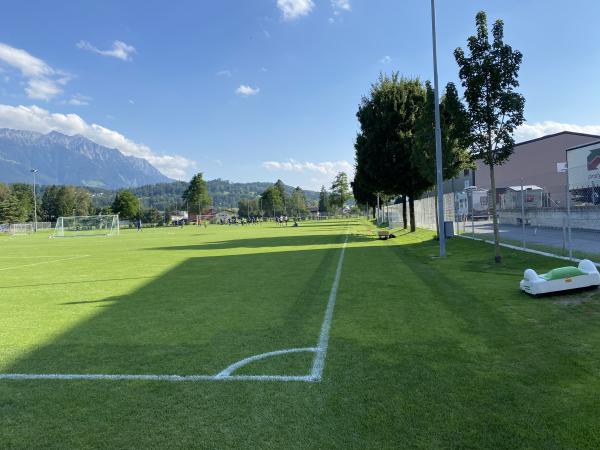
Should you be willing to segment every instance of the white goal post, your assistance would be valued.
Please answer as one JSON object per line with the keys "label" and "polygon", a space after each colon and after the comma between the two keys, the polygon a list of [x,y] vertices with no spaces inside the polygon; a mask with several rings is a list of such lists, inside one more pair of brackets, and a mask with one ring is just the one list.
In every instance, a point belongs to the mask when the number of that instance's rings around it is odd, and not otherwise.
{"label": "white goal post", "polygon": [[97,216],[82,216],[60,217],[57,220],[53,237],[68,237],[91,236],[113,236],[119,234],[119,215],[99,215]]}

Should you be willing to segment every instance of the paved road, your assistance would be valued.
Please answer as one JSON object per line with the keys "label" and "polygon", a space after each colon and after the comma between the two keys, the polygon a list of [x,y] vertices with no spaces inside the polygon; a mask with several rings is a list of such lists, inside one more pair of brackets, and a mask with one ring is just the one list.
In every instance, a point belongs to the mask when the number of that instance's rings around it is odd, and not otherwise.
{"label": "paved road", "polygon": [[[560,254],[564,244],[564,235],[562,229],[526,226],[524,235],[526,243],[534,243],[556,248]],[[596,253],[600,255],[600,231],[593,231],[571,230],[571,241],[573,250],[589,253]],[[521,226],[500,224],[500,231],[501,239],[506,239],[521,242],[523,238],[523,231]],[[479,221],[474,224],[475,237],[490,237],[494,234],[491,222],[483,222]],[[472,233],[471,223],[467,223],[466,231],[467,235]]]}

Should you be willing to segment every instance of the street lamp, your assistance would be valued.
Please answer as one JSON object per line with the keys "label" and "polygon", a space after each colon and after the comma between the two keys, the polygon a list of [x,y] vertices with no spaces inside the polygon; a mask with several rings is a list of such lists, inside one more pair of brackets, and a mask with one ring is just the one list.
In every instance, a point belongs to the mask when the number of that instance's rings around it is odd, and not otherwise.
{"label": "street lamp", "polygon": [[33,189],[34,209],[34,232],[37,232],[37,209],[36,188],[36,173],[39,171],[36,169],[31,169],[30,171],[33,175]]}
{"label": "street lamp", "polygon": [[436,156],[436,177],[438,205],[438,227],[439,249],[439,256],[444,257],[446,253],[444,213],[443,194],[442,152],[440,121],[439,94],[437,60],[436,26],[435,13],[435,0],[431,0],[432,39],[433,45],[434,90],[435,132]]}

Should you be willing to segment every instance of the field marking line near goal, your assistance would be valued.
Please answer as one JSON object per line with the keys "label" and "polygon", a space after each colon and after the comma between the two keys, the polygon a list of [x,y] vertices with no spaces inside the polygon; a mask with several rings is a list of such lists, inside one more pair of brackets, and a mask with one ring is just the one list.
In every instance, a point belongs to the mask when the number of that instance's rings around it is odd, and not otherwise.
{"label": "field marking line near goal", "polygon": [[[342,270],[345,252],[349,237],[347,230],[339,257],[322,324],[317,346],[311,347],[284,349],[260,354],[245,358],[230,365],[215,375],[137,374],[78,374],[60,373],[50,374],[16,373],[0,373],[0,380],[127,380],[181,382],[216,381],[248,381],[305,382],[312,383],[321,381],[324,369],[334,308]],[[234,375],[233,373],[240,368],[252,362],[284,354],[310,352],[315,354],[310,374],[306,375]]]}
{"label": "field marking line near goal", "polygon": [[21,265],[8,267],[4,268],[0,268],[0,271],[10,270],[27,267],[35,266],[44,264],[48,264],[52,263],[73,260],[89,257],[92,255],[82,255],[78,256],[74,256],[66,258],[62,258],[54,260],[48,261],[42,261],[40,262]]}

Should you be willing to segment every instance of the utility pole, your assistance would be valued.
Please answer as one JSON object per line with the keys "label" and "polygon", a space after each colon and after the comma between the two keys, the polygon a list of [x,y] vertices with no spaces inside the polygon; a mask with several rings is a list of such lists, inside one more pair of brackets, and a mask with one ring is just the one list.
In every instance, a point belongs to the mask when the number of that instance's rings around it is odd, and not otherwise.
{"label": "utility pole", "polygon": [[436,183],[438,203],[438,227],[439,249],[439,256],[443,258],[446,254],[444,205],[443,200],[443,183],[442,160],[441,130],[440,125],[439,90],[438,80],[437,59],[436,27],[435,10],[435,0],[431,0],[432,39],[433,43],[434,92],[435,130],[436,156]]}
{"label": "utility pole", "polygon": [[30,171],[33,175],[33,190],[34,210],[34,232],[37,232],[38,227],[37,224],[37,208],[36,187],[36,173],[39,171],[36,169],[31,169]]}

